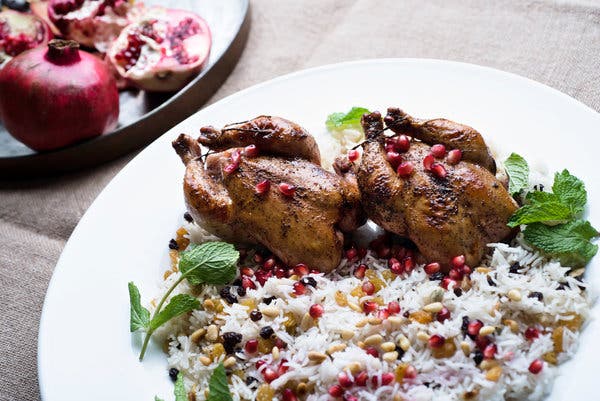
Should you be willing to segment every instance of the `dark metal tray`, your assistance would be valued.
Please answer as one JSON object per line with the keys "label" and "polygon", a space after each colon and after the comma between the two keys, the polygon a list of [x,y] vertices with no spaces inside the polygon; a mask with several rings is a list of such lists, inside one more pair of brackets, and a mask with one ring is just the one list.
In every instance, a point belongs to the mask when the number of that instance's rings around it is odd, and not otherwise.
{"label": "dark metal tray", "polygon": [[13,138],[0,123],[0,179],[10,179],[45,176],[84,168],[108,161],[149,143],[174,125],[199,109],[221,85],[234,67],[243,50],[248,34],[250,24],[249,9],[249,0],[161,0],[145,0],[146,5],[163,5],[168,7],[192,10],[204,18],[208,23],[211,30],[213,42],[208,63],[198,76],[185,87],[176,93],[148,93],[137,90],[128,90],[120,92],[120,108],[119,125],[113,132],[55,151],[40,153],[35,152]]}

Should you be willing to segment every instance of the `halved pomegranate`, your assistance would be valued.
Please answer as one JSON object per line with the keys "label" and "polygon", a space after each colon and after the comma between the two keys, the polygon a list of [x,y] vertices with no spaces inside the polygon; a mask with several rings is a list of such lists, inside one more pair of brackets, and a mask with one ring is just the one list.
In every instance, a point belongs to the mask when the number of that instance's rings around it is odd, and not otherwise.
{"label": "halved pomegranate", "polygon": [[95,48],[104,53],[114,40],[125,27],[142,14],[143,4],[134,6],[132,1],[120,0],[48,0],[47,11],[49,19],[60,31],[62,35],[68,39],[77,41],[84,46]]}
{"label": "halved pomegranate", "polygon": [[33,15],[10,10],[5,10],[0,12],[0,67],[5,62],[25,51],[46,43],[52,38],[52,34],[48,26],[40,19]]}
{"label": "halved pomegranate", "polygon": [[168,9],[161,7],[153,7],[148,9],[143,17],[123,30],[108,52],[108,56],[120,75],[129,80],[135,85],[144,90],[165,92],[178,90],[184,86],[201,70],[209,55],[211,46],[211,34],[207,24],[201,17],[188,11]]}

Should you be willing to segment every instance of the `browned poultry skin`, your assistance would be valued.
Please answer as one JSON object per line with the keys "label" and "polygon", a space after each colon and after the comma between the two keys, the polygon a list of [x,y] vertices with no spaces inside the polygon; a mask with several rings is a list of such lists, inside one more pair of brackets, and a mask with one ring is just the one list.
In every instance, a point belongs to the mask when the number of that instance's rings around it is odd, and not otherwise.
{"label": "browned poultry skin", "polygon": [[[477,265],[486,251],[486,244],[503,240],[511,235],[511,231],[505,224],[517,208],[516,203],[501,184],[487,168],[491,164],[484,161],[485,167],[469,161],[462,161],[453,166],[442,160],[435,160],[446,168],[447,176],[440,179],[423,167],[423,158],[430,153],[430,144],[442,143],[439,133],[429,144],[412,140],[409,151],[402,154],[404,161],[413,163],[414,173],[405,178],[398,175],[387,160],[384,145],[383,120],[378,112],[363,116],[362,124],[368,139],[364,145],[362,159],[357,172],[358,185],[361,190],[363,206],[372,220],[385,229],[412,240],[428,262],[438,262],[447,267],[453,256],[464,255],[469,266]],[[462,150],[461,143],[455,140],[453,146]],[[415,129],[409,129],[401,132],[410,135]]]}
{"label": "browned poultry skin", "polygon": [[274,155],[305,159],[309,161],[320,165],[320,153],[316,142],[312,136],[300,126],[288,120],[278,117],[260,116],[249,121],[227,125],[221,131],[209,126],[201,128],[201,134],[198,140],[201,144],[210,148],[215,151],[221,151],[226,149],[254,144],[263,152]]}
{"label": "browned poultry skin", "polygon": [[[286,264],[290,266],[302,263],[325,272],[335,269],[340,263],[343,250],[343,232],[352,231],[364,223],[357,184],[353,175],[343,176],[329,172],[312,162],[302,158],[286,158],[263,153],[253,158],[242,156],[238,169],[229,175],[222,170],[231,163],[231,154],[244,148],[232,148],[208,156],[205,164],[199,156],[199,144],[189,136],[181,135],[173,144],[185,164],[184,192],[188,208],[194,219],[211,232],[227,241],[238,243],[261,244],[270,250]],[[278,190],[278,183],[288,183],[296,188],[294,196],[286,196]],[[267,193],[260,195],[255,192],[256,184],[268,179],[272,186]],[[269,148],[278,153],[277,143],[269,143]],[[284,149],[289,145],[284,140]],[[239,145],[248,145],[247,141]]]}
{"label": "browned poultry skin", "polygon": [[471,127],[452,121],[440,118],[427,120],[415,118],[407,114],[398,108],[389,108],[384,121],[389,129],[398,134],[404,134],[420,140],[425,143],[432,144],[440,143],[446,146],[448,150],[455,149],[460,149],[463,154],[463,160],[470,161],[487,169],[495,175],[496,169],[495,161],[480,133]]}

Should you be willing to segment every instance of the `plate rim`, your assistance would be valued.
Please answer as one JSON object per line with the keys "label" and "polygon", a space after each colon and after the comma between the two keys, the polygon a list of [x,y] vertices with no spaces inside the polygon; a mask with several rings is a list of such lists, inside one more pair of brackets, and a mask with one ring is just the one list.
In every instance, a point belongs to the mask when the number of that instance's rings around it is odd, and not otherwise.
{"label": "plate rim", "polygon": [[591,112],[596,118],[600,118],[600,113],[582,102],[550,86],[527,77],[514,73],[487,66],[464,62],[433,58],[370,58],[322,65],[291,72],[256,84],[231,94],[208,106],[199,110],[185,118],[149,143],[112,178],[100,192],[84,213],[66,242],[56,263],[45,294],[38,327],[37,350],[37,371],[38,385],[41,399],[48,401],[45,395],[45,386],[42,371],[42,331],[47,322],[49,303],[49,296],[53,290],[60,275],[65,268],[61,268],[66,249],[73,246],[73,240],[77,235],[98,203],[106,194],[108,189],[117,181],[123,178],[128,171],[135,167],[137,161],[148,148],[154,146],[159,139],[166,135],[175,127],[192,118],[199,112],[209,112],[214,107],[220,107],[221,103],[228,102],[244,96],[251,92],[260,90],[265,87],[289,80],[297,77],[334,69],[353,67],[359,65],[397,63],[408,64],[412,63],[421,64],[442,64],[475,70],[484,71],[507,78],[520,81],[526,84],[531,85],[566,100],[574,106],[587,113]]}

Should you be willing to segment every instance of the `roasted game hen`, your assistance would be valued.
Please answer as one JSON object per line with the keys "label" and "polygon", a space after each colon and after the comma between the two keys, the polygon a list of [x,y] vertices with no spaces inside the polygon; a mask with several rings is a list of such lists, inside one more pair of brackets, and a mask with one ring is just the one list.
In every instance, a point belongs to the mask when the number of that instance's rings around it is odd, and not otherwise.
{"label": "roasted game hen", "polygon": [[396,108],[390,108],[385,119],[385,124],[395,135],[391,137],[385,136],[384,120],[378,112],[363,115],[362,124],[367,139],[363,146],[363,156],[357,171],[357,177],[362,196],[363,206],[371,219],[386,230],[408,238],[414,243],[428,262],[438,262],[446,267],[454,256],[465,255],[467,264],[473,266],[480,261],[486,249],[486,244],[503,240],[512,234],[506,223],[518,206],[495,175],[495,163],[481,135],[472,128],[445,119],[417,120]]}
{"label": "roasted game hen", "polygon": [[[250,121],[227,126],[220,131],[210,127],[202,128],[198,141],[182,133],[172,144],[186,166],[184,189],[187,206],[194,219],[212,233],[228,241],[263,245],[289,266],[302,263],[327,273],[337,267],[341,260],[344,240],[342,232],[350,232],[364,223],[357,183],[353,174],[337,175],[321,168],[319,151],[314,138],[298,125],[281,118],[261,116]],[[202,157],[199,143],[216,152]]]}

